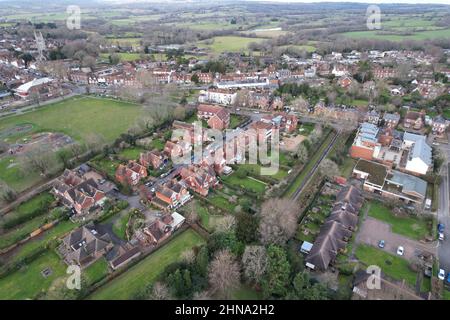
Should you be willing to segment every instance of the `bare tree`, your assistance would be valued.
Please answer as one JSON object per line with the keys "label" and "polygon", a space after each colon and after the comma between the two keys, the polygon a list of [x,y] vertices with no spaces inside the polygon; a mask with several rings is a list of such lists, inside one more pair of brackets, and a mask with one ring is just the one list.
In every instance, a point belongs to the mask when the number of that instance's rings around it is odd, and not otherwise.
{"label": "bare tree", "polygon": [[211,289],[221,297],[228,298],[231,291],[235,289],[239,286],[240,282],[240,276],[239,265],[232,254],[227,250],[221,250],[216,253],[209,267],[209,272],[208,276]]}
{"label": "bare tree", "polygon": [[319,171],[322,176],[327,176],[325,177],[331,178],[335,176],[339,176],[340,173],[338,165],[336,163],[329,159],[325,159],[320,163],[319,167]]}
{"label": "bare tree", "polygon": [[195,260],[195,256],[196,258],[194,251],[191,249],[189,249],[182,252],[181,257],[182,261],[186,262],[188,264],[192,264]]}
{"label": "bare tree", "polygon": [[235,225],[236,221],[233,215],[228,215],[218,220],[218,221],[216,225],[216,231],[221,232],[227,232],[233,229]]}
{"label": "bare tree", "polygon": [[295,154],[301,163],[305,163],[308,159],[308,151],[306,147],[303,143],[300,143],[297,149]]}
{"label": "bare tree", "polygon": [[260,237],[263,244],[277,244],[282,245],[289,239],[293,237],[297,229],[297,221],[299,214],[298,204],[294,200],[277,198],[273,198],[264,202],[262,205],[260,214],[261,218],[259,229]]}
{"label": "bare tree", "polygon": [[165,284],[160,282],[156,282],[153,287],[153,288],[152,292],[150,296],[150,300],[167,300],[171,299],[170,295],[169,290]]}
{"label": "bare tree", "polygon": [[244,274],[247,279],[254,282],[259,283],[259,282],[264,274],[267,266],[267,257],[266,250],[264,246],[246,246],[242,259],[242,262],[244,270]]}
{"label": "bare tree", "polygon": [[54,153],[48,152],[43,152],[39,150],[31,150],[33,151],[26,152],[24,156],[21,158],[22,162],[21,164],[23,172],[27,172],[29,170],[36,171],[46,176],[50,173],[51,169],[54,169],[56,165],[56,158]]}
{"label": "bare tree", "polygon": [[69,145],[71,151],[75,158],[78,160],[79,156],[84,152],[84,147],[80,144],[76,142]]}

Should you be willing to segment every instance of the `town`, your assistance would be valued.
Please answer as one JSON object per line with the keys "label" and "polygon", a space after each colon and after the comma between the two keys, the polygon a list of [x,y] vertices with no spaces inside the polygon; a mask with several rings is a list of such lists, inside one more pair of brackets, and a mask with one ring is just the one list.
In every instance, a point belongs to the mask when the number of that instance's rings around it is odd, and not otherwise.
{"label": "town", "polygon": [[[418,17],[425,6],[386,5],[382,8],[387,29],[377,33],[362,30],[351,5],[355,5],[365,22],[365,4],[328,5],[341,15],[354,14],[355,22],[334,35],[330,24],[325,24],[331,36],[311,28],[298,33],[289,25],[306,11],[319,15],[321,9],[311,4],[235,4],[223,9],[213,4],[156,6],[140,4],[88,4],[81,9],[81,27],[70,29],[65,7],[55,3],[49,14],[43,9],[33,13],[23,6],[17,15],[6,15],[12,4],[5,2],[0,20],[0,300],[76,300],[166,300],[219,299],[242,300],[450,300],[449,128],[450,124],[450,5],[427,5],[427,18]],[[71,290],[66,284],[68,266],[81,269],[81,290]],[[379,267],[380,287],[373,291],[367,287],[370,265]],[[271,6],[279,6],[280,16],[270,13]]]}

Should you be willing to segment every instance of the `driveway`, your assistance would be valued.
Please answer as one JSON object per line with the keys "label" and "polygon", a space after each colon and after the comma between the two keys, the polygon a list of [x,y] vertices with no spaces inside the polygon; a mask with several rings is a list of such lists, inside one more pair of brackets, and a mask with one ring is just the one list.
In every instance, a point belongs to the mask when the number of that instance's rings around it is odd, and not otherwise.
{"label": "driveway", "polygon": [[362,243],[378,247],[378,243],[381,239],[385,241],[385,246],[384,250],[395,255],[399,245],[404,247],[404,258],[411,260],[416,256],[423,252],[427,252],[436,255],[437,252],[436,243],[425,244],[420,242],[392,232],[389,224],[378,220],[371,217],[367,217],[361,226],[361,228],[355,240],[356,243]]}

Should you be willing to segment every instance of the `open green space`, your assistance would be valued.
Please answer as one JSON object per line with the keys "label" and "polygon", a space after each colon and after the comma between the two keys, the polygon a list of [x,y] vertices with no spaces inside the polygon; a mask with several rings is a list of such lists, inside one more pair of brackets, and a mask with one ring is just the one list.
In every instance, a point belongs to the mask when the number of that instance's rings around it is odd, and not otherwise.
{"label": "open green space", "polygon": [[186,250],[204,243],[203,238],[193,230],[189,229],[175,237],[168,243],[110,282],[101,287],[90,296],[89,299],[103,300],[114,299],[119,300],[128,299],[132,299],[134,295],[147,286],[152,284],[164,270],[164,268],[174,262],[179,260],[182,253]]}
{"label": "open green space", "polygon": [[17,192],[23,191],[31,187],[43,179],[37,172],[28,170],[28,172],[22,169],[20,161],[16,157],[12,156],[8,156],[0,159],[0,181],[2,181]]}
{"label": "open green space", "polygon": [[213,53],[219,54],[223,52],[235,52],[246,51],[249,44],[253,42],[259,42],[263,40],[262,38],[253,38],[234,36],[219,36],[212,38],[213,44],[207,44],[204,42],[197,43],[199,47],[207,48],[211,49]]}
{"label": "open green space", "polygon": [[356,249],[355,253],[357,258],[367,266],[372,265],[376,265],[381,268],[382,272],[395,279],[400,280],[405,279],[408,284],[415,287],[416,279],[416,273],[410,270],[408,261],[404,259],[381,250],[371,246],[365,245],[359,245]]}
{"label": "open green space", "polygon": [[[54,251],[47,251],[29,264],[23,266],[18,270],[5,277],[0,279],[0,300],[14,300],[33,299],[38,294],[47,290],[55,279],[65,275],[66,266]],[[51,272],[50,276],[45,277],[40,273],[45,269],[49,269]]]}
{"label": "open green space", "polygon": [[223,177],[223,181],[227,184],[231,185],[232,186],[247,189],[252,192],[259,194],[263,194],[266,188],[266,184],[253,178],[249,177],[243,178],[243,179],[238,177],[235,172],[230,175],[225,177]]}
{"label": "open green space", "polygon": [[381,31],[356,31],[341,33],[346,37],[358,39],[364,39],[385,40],[394,41],[415,40],[419,40],[436,39],[443,38],[447,39],[450,38],[450,29],[438,29],[440,30],[419,31],[412,34],[402,35],[398,34],[384,33]]}
{"label": "open green space", "polygon": [[118,155],[129,160],[138,160],[140,156],[140,154],[146,151],[145,149],[137,147],[132,147],[121,150],[118,154]]}
{"label": "open green space", "polygon": [[403,235],[412,239],[419,240],[423,239],[430,235],[430,227],[427,221],[417,217],[407,216],[395,216],[389,208],[378,202],[371,202],[370,207],[368,214],[372,217],[385,222],[391,225],[393,232]]}

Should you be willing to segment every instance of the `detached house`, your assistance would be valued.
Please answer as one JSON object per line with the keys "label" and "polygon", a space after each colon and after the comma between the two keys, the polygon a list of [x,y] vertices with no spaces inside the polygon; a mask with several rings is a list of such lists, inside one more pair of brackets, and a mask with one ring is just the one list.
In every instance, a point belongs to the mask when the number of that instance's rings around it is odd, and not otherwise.
{"label": "detached house", "polygon": [[157,170],[164,166],[167,162],[168,161],[167,156],[163,153],[159,151],[155,150],[143,153],[140,154],[139,163],[143,166],[147,168],[152,168],[155,170]]}
{"label": "detached house", "polygon": [[207,196],[210,188],[215,188],[219,182],[216,177],[214,169],[210,166],[206,166],[200,167],[192,165],[181,169],[180,174],[182,179],[187,187],[197,193],[203,196]]}
{"label": "detached house", "polygon": [[423,128],[425,124],[425,112],[421,111],[421,112],[412,111],[408,111],[404,118],[403,125],[406,128],[411,128],[415,130],[419,130]]}
{"label": "detached house", "polygon": [[405,132],[403,138],[403,145],[407,152],[407,156],[405,157],[406,163],[402,162],[402,166],[404,166],[405,170],[409,171],[415,174],[421,174],[425,175],[432,166],[432,151],[431,147],[427,144],[426,140],[426,136]]}
{"label": "detached house", "polygon": [[175,231],[181,227],[185,220],[183,216],[176,212],[165,215],[155,220],[141,230],[137,230],[136,234],[135,236],[142,245],[156,245],[160,243],[170,237]]}
{"label": "detached house", "polygon": [[83,226],[73,231],[63,239],[62,244],[59,248],[59,250],[64,256],[64,261],[69,265],[75,264],[84,267],[91,264],[106,254],[113,248],[113,244],[108,233],[100,234],[91,224],[89,225]]}
{"label": "detached house", "polygon": [[446,120],[441,116],[436,116],[432,121],[432,133],[435,135],[442,137],[445,133],[448,126],[448,124]]}
{"label": "detached house", "polygon": [[213,129],[222,130],[226,129],[230,123],[230,115],[229,111],[222,107],[213,105],[200,104],[197,109],[198,111],[197,115],[199,119],[203,120],[207,120],[208,125]]}
{"label": "detached house", "polygon": [[147,177],[147,169],[142,165],[135,161],[129,161],[127,165],[120,164],[116,171],[115,177],[118,182],[122,184],[127,184],[133,186],[137,185],[141,179]]}
{"label": "detached house", "polygon": [[66,169],[62,175],[55,180],[52,191],[57,198],[66,206],[74,209],[77,214],[86,214],[92,212],[101,207],[106,199],[107,199],[105,193],[99,190],[96,182],[92,178],[87,180],[79,176],[73,171]]}
{"label": "detached house", "polygon": [[171,180],[163,184],[157,185],[155,189],[155,198],[153,198],[152,203],[159,207],[163,209],[172,209],[185,204],[189,200],[191,199],[191,195],[183,183],[175,180]]}

